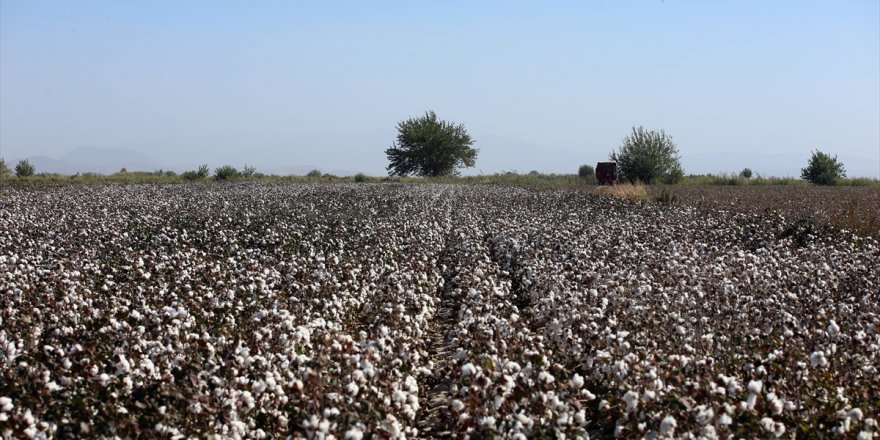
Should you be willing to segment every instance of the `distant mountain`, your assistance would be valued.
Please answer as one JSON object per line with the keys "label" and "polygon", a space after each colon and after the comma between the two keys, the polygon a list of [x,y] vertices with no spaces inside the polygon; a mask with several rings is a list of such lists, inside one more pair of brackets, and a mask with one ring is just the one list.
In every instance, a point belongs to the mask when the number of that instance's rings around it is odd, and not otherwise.
{"label": "distant mountain", "polygon": [[35,156],[26,158],[35,166],[38,173],[49,172],[69,175],[89,172],[105,174],[110,174],[120,171],[123,167],[128,171],[154,171],[161,168],[160,162],[144,154],[120,148],[77,148],[56,159],[44,156]]}
{"label": "distant mountain", "polygon": [[79,168],[81,172],[97,172],[105,174],[115,173],[125,168],[129,171],[154,171],[162,167],[160,162],[144,154],[120,148],[77,148],[64,155],[60,159]]}
{"label": "distant mountain", "polygon": [[[72,165],[66,162],[45,156],[34,156],[26,158],[35,168],[37,173],[42,173],[46,172],[51,173],[66,174],[64,175],[74,174],[77,172]],[[13,162],[13,164],[19,162],[17,160]]]}

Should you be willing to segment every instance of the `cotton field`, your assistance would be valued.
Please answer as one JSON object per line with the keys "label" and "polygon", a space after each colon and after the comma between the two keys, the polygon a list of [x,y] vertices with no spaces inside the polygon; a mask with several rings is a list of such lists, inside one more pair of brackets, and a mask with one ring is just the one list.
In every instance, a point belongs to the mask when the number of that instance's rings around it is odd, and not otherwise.
{"label": "cotton field", "polygon": [[749,214],[623,201],[579,192],[481,186],[401,184],[247,184],[10,186],[0,189],[0,434],[3,438],[162,437],[366,439],[370,438],[766,438],[815,437],[824,434],[863,439],[880,438],[880,248],[877,241],[844,231],[798,231],[780,213]]}

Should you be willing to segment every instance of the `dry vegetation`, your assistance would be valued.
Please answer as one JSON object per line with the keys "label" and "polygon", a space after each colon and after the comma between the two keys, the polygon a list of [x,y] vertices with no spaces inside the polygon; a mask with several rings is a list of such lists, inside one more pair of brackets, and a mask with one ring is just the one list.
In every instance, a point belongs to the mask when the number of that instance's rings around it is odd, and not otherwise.
{"label": "dry vegetation", "polygon": [[864,236],[873,236],[880,239],[880,188],[873,186],[824,187],[820,186],[759,186],[676,185],[650,187],[651,196],[658,196],[664,191],[675,196],[679,202],[714,211],[723,211],[743,213],[779,213],[792,224],[799,223],[812,223],[816,227],[831,226],[848,230]]}
{"label": "dry vegetation", "polygon": [[0,198],[0,432],[5,437],[183,437],[216,435],[233,438],[293,437],[359,439],[366,437],[407,438],[438,436],[524,438],[558,437],[749,438],[835,434],[874,438],[880,404],[880,251],[876,240],[842,232],[789,233],[785,217],[749,209],[703,211],[686,206],[637,203],[579,192],[462,185],[294,185],[232,184],[24,187],[8,188]]}

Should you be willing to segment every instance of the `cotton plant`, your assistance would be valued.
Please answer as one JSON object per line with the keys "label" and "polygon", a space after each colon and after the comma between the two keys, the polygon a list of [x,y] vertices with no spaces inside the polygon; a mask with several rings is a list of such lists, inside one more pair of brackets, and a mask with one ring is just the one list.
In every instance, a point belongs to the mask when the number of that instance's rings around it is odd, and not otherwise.
{"label": "cotton plant", "polygon": [[778,233],[784,218],[759,213],[633,203],[576,192],[453,185],[274,185],[249,183],[232,185],[10,187],[0,203],[0,365],[0,435],[6,437],[212,436],[234,438],[421,438],[445,430],[461,437],[488,435],[503,438],[568,437],[725,438],[729,436],[782,437],[803,433],[804,425],[828,434],[875,438],[880,332],[879,284],[880,248],[876,241],[845,234],[816,234],[804,243]]}

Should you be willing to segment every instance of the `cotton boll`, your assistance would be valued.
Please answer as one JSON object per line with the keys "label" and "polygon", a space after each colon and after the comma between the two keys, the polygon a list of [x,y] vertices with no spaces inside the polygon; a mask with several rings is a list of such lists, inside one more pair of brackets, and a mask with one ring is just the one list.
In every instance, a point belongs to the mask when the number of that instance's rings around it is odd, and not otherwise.
{"label": "cotton boll", "polygon": [[840,332],[840,328],[837,323],[833,320],[832,319],[826,329],[827,334],[831,337],[833,338],[838,336]]}
{"label": "cotton boll", "polygon": [[362,440],[364,434],[362,430],[357,427],[353,427],[345,432],[344,437],[345,440]]}
{"label": "cotton boll", "polygon": [[471,376],[475,374],[476,374],[476,368],[472,363],[468,363],[464,365],[463,365],[461,369],[462,375],[465,376]]}
{"label": "cotton boll", "polygon": [[820,367],[819,368],[827,366],[828,362],[825,356],[825,353],[821,351],[814,351],[810,356],[810,365],[814,368]]}
{"label": "cotton boll", "polygon": [[629,413],[634,411],[637,409],[639,400],[637,393],[631,390],[624,394],[623,399],[626,404],[625,412]]}
{"label": "cotton boll", "polygon": [[749,393],[760,394],[762,390],[763,386],[763,385],[762,381],[758,380],[753,380],[748,383],[748,387],[747,388],[749,392]]}
{"label": "cotton boll", "polygon": [[453,411],[458,412],[462,411],[465,408],[464,403],[457,399],[453,399],[451,403],[451,407]]}
{"label": "cotton boll", "polygon": [[677,423],[674,417],[668,415],[662,419],[660,426],[660,434],[666,436],[670,436],[670,437],[674,435],[675,428],[677,427]]}
{"label": "cotton boll", "polygon": [[12,399],[8,397],[0,397],[0,411],[6,412],[10,412],[14,407],[13,402],[12,404]]}

